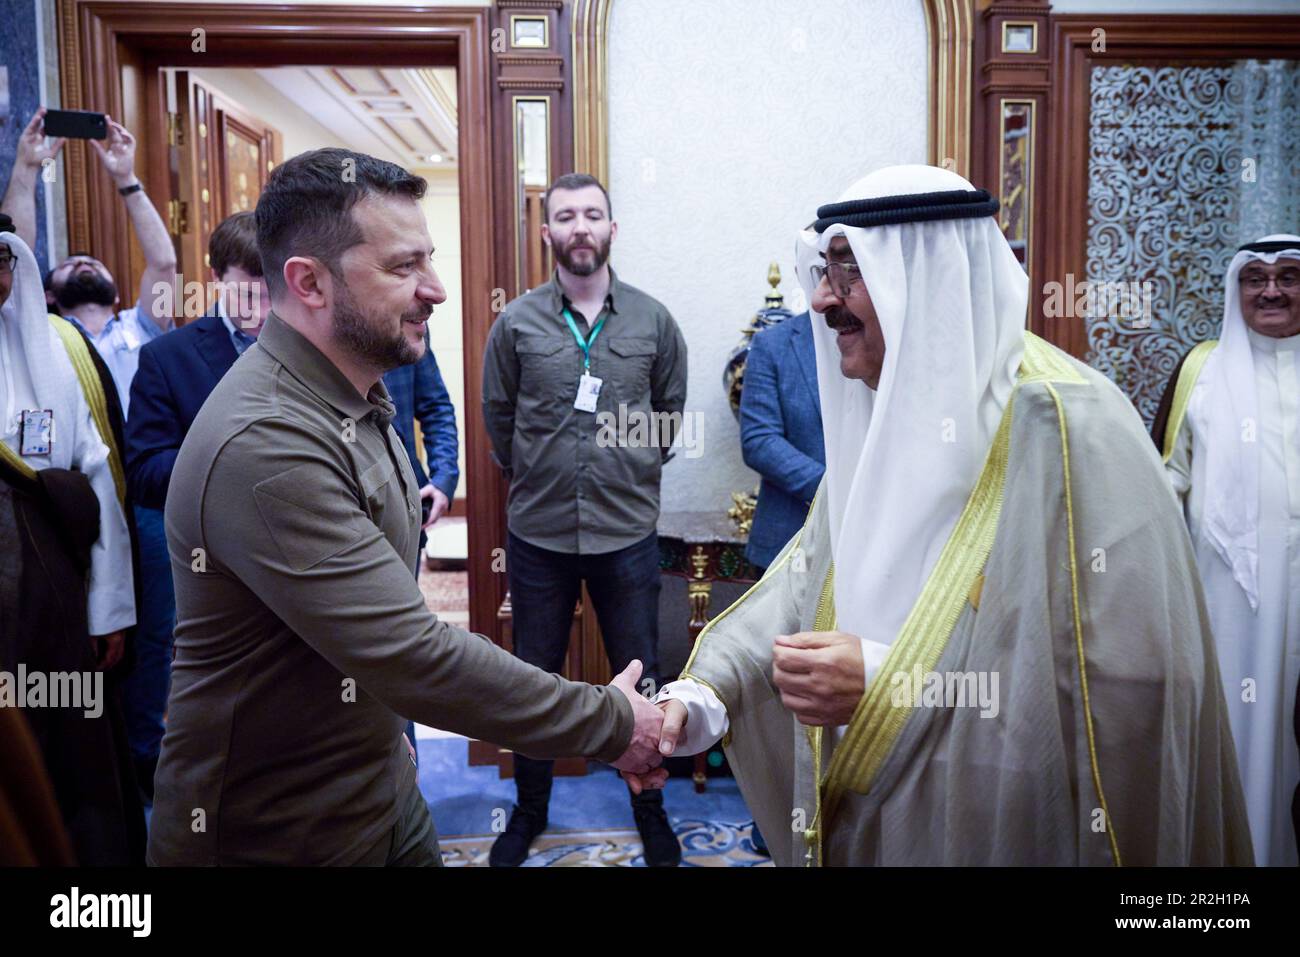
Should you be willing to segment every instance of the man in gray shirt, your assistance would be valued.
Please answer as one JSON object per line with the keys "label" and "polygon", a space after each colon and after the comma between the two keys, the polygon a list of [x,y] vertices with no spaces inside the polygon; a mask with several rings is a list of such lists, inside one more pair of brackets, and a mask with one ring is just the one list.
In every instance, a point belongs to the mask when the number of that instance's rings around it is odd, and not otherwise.
{"label": "man in gray shirt", "polygon": [[[644,689],[653,693],[659,685],[657,658],[659,576],[657,536],[661,466],[680,427],[686,393],[686,346],[677,325],[663,304],[619,280],[606,261],[617,230],[605,188],[592,176],[571,173],[558,179],[545,194],[543,235],[559,264],[552,280],[508,304],[491,329],[485,357],[482,404],[495,458],[509,476],[507,560],[515,653],[528,663],[559,672],[564,660],[576,601],[584,580],[596,611],[609,658],[616,671],[635,659],[644,662]],[[514,757],[517,802],[505,833],[494,843],[489,862],[496,867],[522,864],[532,840],[547,827],[553,763],[530,754]],[[659,789],[633,794],[633,811],[649,866],[676,866],[681,849],[666,818]]]}
{"label": "man in gray shirt", "polygon": [[381,379],[383,371],[421,358],[426,320],[446,295],[430,263],[432,249],[420,202],[426,181],[393,164],[344,149],[324,149],[299,155],[274,170],[256,208],[259,248],[273,308],[253,345],[211,393],[178,452],[167,497],[166,524],[177,597],[176,655],[151,825],[149,859],[152,864],[440,864],[436,836],[403,732],[407,718],[546,756],[585,755],[626,769],[658,765],[659,711],[637,694],[638,662],[605,689],[566,681],[520,662],[487,640],[438,621],[427,609],[416,582],[420,489],[391,423],[395,411]]}

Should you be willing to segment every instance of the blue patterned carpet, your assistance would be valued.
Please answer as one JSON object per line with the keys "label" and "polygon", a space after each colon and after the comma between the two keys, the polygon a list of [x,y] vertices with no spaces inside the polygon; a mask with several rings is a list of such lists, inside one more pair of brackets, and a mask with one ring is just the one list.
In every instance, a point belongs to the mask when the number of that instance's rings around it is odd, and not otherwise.
{"label": "blue patterned carpet", "polygon": [[[433,815],[445,861],[450,866],[485,866],[490,845],[508,820],[515,795],[514,779],[501,779],[496,768],[467,766],[467,742],[461,738],[419,739],[419,784]],[[587,777],[555,777],[547,830],[536,842],[525,866],[642,866],[641,844],[633,823],[626,787],[612,768],[592,763]],[[683,866],[771,866],[768,858],[755,852],[752,840],[752,820],[733,778],[711,778],[705,794],[695,794],[690,778],[672,778],[665,789],[665,807],[683,848]]]}

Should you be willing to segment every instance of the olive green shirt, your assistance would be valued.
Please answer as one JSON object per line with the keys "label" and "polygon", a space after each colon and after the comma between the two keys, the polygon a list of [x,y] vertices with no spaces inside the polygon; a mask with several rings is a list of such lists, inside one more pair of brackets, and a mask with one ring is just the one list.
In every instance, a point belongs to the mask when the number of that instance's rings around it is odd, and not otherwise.
{"label": "olive green shirt", "polygon": [[[611,286],[602,312],[589,322],[566,298],[557,277],[509,303],[493,324],[485,352],[482,405],[495,459],[511,478],[506,513],[510,532],[535,546],[567,554],[601,554],[628,547],[655,531],[659,512],[661,466],[669,455],[668,440],[678,435],[687,389],[687,349],[679,328],[666,308],[647,294],[619,280],[611,268]],[[604,319],[604,324],[590,348],[590,375],[603,381],[595,413],[574,408],[585,356],[563,316],[568,307],[584,339]],[[614,424],[622,437],[637,435],[638,416],[645,427],[640,434],[657,436],[653,441],[610,441]]]}
{"label": "olive green shirt", "polygon": [[428,610],[415,580],[420,514],[417,484],[403,448],[390,423],[395,410],[381,381],[363,399],[333,363],[285,322],[271,314],[256,344],[239,359],[208,398],[179,451],[166,500],[166,524],[176,595],[175,663],[150,833],[149,858],[153,864],[348,864],[376,844],[396,821],[399,793],[415,785],[403,732],[407,719],[500,743],[538,758],[580,754],[611,762],[625,750],[632,731],[632,710],[621,693],[567,681],[527,665],[487,640],[440,621]]}

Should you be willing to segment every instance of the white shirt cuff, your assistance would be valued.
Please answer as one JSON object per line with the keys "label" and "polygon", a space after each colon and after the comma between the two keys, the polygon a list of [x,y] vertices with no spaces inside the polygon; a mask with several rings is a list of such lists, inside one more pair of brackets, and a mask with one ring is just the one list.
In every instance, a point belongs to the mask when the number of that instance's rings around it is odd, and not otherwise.
{"label": "white shirt cuff", "polygon": [[673,755],[692,755],[705,751],[724,736],[730,726],[725,706],[711,688],[701,683],[687,678],[667,683],[653,699],[656,704],[668,700],[678,700],[687,708],[688,716],[683,733],[679,739]]}

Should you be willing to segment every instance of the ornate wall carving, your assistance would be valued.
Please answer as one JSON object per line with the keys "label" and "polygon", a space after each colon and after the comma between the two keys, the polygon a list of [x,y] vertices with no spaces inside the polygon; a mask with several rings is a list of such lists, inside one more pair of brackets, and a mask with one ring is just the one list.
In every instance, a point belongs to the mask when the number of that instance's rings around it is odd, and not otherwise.
{"label": "ornate wall carving", "polygon": [[1151,319],[1103,314],[1086,317],[1089,362],[1125,389],[1149,424],[1166,381],[1181,357],[1197,342],[1218,336],[1223,307],[1223,274],[1238,245],[1262,234],[1293,230],[1300,219],[1300,61],[1252,61],[1182,66],[1096,65],[1091,73],[1088,187],[1087,279],[1093,283],[1151,284]]}

